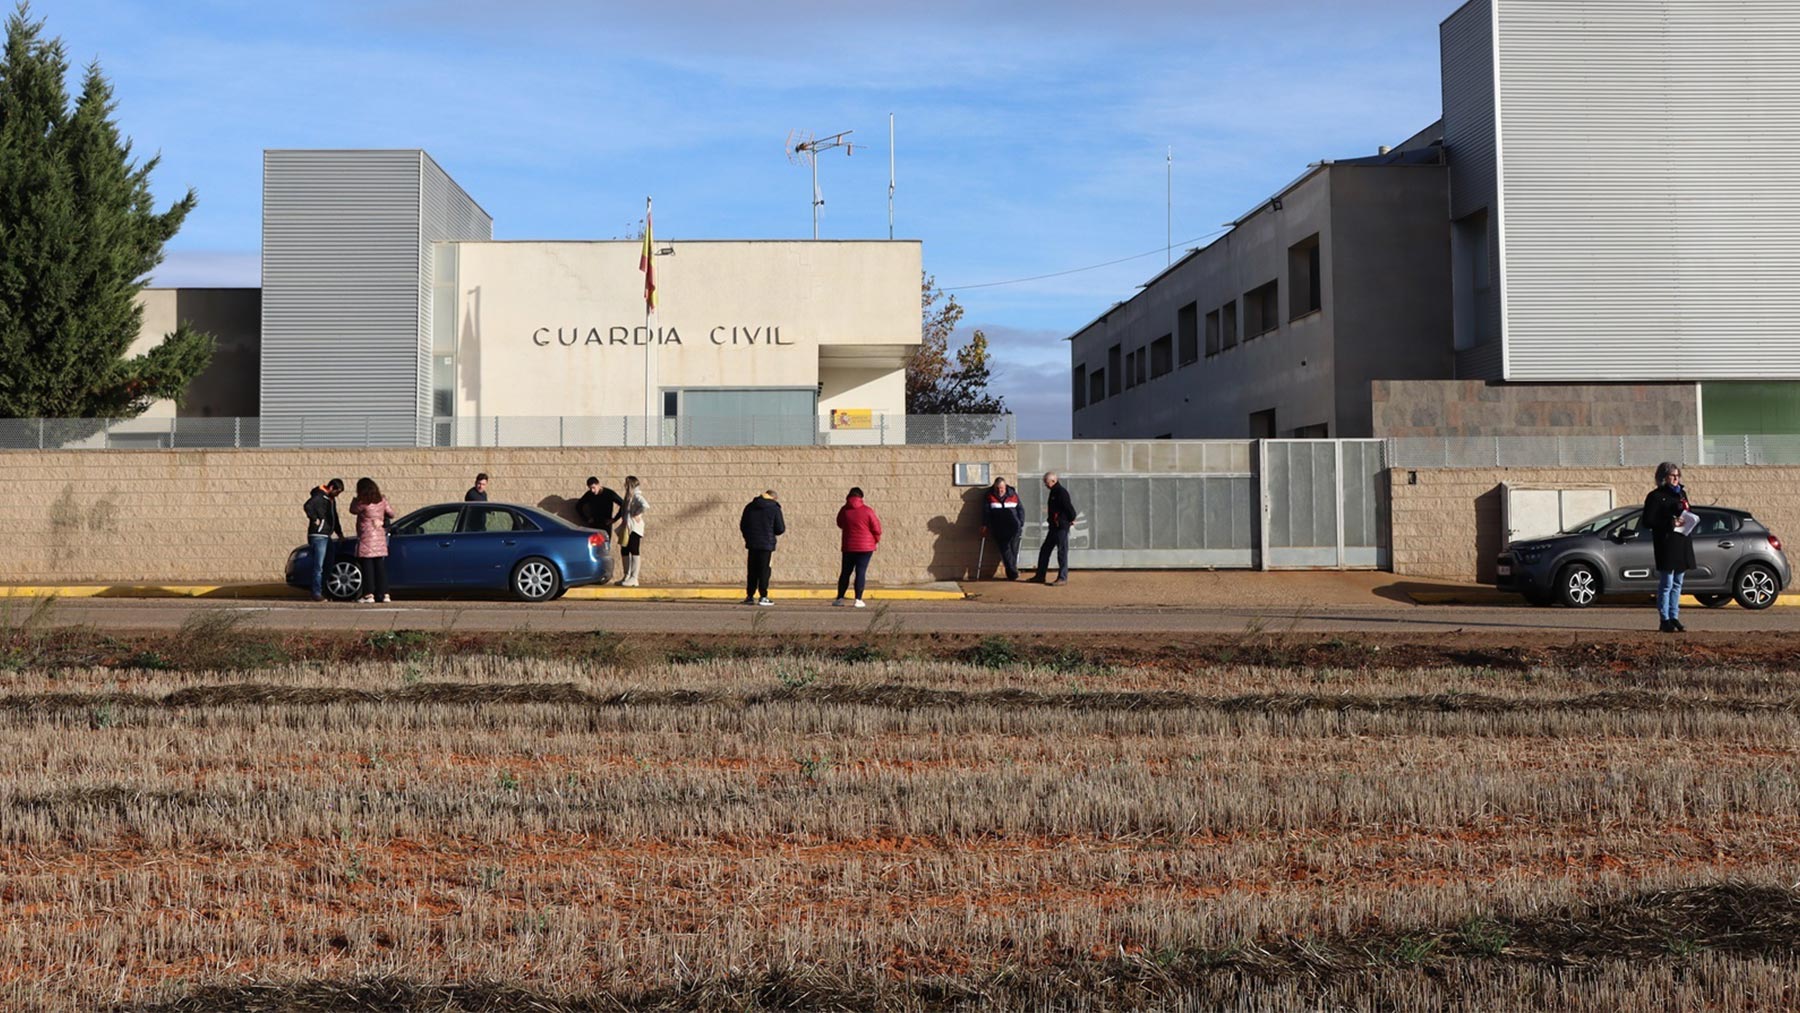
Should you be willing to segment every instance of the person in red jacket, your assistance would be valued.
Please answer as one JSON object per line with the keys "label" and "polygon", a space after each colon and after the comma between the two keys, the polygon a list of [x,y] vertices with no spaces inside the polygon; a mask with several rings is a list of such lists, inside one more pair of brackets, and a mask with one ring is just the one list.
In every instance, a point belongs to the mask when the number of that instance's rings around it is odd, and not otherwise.
{"label": "person in red jacket", "polygon": [[842,558],[836,599],[833,604],[840,607],[846,604],[845,595],[854,573],[854,607],[864,608],[863,597],[868,566],[882,536],[882,526],[874,509],[866,505],[861,487],[852,487],[837,517],[837,525],[842,531],[841,544]]}

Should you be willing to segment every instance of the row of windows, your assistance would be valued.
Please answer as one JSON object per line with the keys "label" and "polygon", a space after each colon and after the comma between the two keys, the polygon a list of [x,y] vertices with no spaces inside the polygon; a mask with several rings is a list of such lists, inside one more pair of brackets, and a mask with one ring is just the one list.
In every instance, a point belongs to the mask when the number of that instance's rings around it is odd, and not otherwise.
{"label": "row of windows", "polygon": [[[1073,380],[1074,407],[1078,409],[1112,396],[1201,360],[1201,328],[1197,302],[1179,308],[1175,330],[1127,353],[1120,344],[1109,347],[1105,364],[1089,370],[1084,364],[1075,368]],[[1317,233],[1288,249],[1289,320],[1318,311],[1322,308],[1320,245]],[[1281,316],[1279,280],[1271,280],[1243,294],[1241,301],[1241,339],[1246,342],[1279,329]],[[1204,355],[1209,358],[1237,346],[1240,340],[1240,300],[1234,299],[1204,314]]]}

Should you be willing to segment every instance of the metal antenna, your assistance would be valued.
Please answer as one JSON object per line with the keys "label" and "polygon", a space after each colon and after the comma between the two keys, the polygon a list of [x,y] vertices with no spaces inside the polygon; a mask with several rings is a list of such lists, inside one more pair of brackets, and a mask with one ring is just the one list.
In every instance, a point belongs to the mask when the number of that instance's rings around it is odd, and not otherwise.
{"label": "metal antenna", "polygon": [[817,240],[819,211],[824,202],[818,183],[817,157],[819,152],[843,147],[847,156],[853,154],[855,145],[845,139],[852,131],[845,131],[822,138],[815,138],[810,134],[794,131],[789,133],[788,148],[790,162],[796,162],[803,157],[809,164],[812,176],[812,192],[813,238]]}
{"label": "metal antenna", "polygon": [[1172,145],[1167,150],[1166,175],[1166,266],[1172,265]]}

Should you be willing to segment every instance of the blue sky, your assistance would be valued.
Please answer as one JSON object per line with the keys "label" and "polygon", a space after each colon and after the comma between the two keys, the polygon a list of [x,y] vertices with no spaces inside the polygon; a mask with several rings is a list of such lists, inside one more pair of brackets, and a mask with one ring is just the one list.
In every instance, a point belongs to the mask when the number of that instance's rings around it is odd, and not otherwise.
{"label": "blue sky", "polygon": [[868,149],[821,160],[825,238],[886,236],[887,114],[897,116],[897,235],[923,240],[926,267],[946,289],[1029,277],[1157,251],[1114,266],[1024,284],[960,288],[966,325],[988,331],[998,358],[997,388],[1020,413],[1022,433],[1047,439],[1068,434],[1067,336],[1163,267],[1166,149],[1174,147],[1173,223],[1176,243],[1213,233],[1319,158],[1361,155],[1404,138],[1438,117],[1437,26],[1457,0],[1318,0],[974,3],[925,0],[899,5],[717,0],[672,4],[470,0],[259,3],[212,0],[59,0],[34,7],[78,64],[97,58],[117,89],[120,124],[142,153],[162,153],[154,184],[165,202],[192,185],[201,199],[155,281],[175,285],[256,285],[263,147],[424,147],[494,215],[497,238],[606,238],[631,234],[647,193],[656,196],[658,234],[674,238],[778,238],[810,236],[809,176],[783,156],[790,130],[848,131]]}

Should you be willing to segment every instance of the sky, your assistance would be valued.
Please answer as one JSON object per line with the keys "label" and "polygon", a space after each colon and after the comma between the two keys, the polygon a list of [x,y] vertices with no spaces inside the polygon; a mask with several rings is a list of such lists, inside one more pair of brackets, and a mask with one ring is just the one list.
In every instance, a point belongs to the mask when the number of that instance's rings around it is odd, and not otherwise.
{"label": "sky", "polygon": [[79,67],[96,60],[116,88],[118,122],[141,156],[161,155],[152,184],[164,204],[192,187],[200,200],[153,279],[159,285],[258,285],[261,150],[286,147],[423,147],[493,215],[496,239],[597,239],[635,235],[645,195],[654,195],[660,238],[803,238],[811,235],[810,176],[785,155],[789,134],[849,132],[856,151],[821,155],[822,238],[881,238],[887,236],[888,114],[895,115],[895,236],[922,240],[926,270],[966,308],[963,331],[983,329],[995,354],[995,389],[1019,415],[1020,436],[1050,440],[1069,435],[1068,336],[1164,268],[1171,228],[1175,254],[1210,237],[1320,159],[1361,156],[1406,138],[1438,117],[1437,26],[1457,0],[1156,0],[992,2],[920,0],[901,5],[784,0],[617,4],[571,0],[313,0],[287,4],[201,0],[42,0],[34,9]]}

